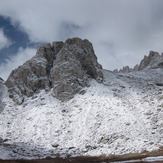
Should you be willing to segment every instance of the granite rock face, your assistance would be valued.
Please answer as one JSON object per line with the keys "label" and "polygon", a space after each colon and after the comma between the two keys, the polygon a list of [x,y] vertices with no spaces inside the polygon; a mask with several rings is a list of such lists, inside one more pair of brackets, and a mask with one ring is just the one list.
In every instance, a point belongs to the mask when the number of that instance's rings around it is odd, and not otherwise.
{"label": "granite rock face", "polygon": [[39,48],[35,56],[21,66],[16,69],[12,71],[6,82],[6,86],[9,88],[9,92],[10,96],[17,104],[21,104],[26,96],[30,97],[42,89],[45,89],[46,91],[53,90],[53,96],[62,101],[66,101],[74,97],[75,94],[80,92],[84,87],[89,87],[89,78],[95,79],[99,82],[102,82],[103,78],[103,75],[101,71],[102,67],[97,61],[97,58],[94,52],[92,44],[88,40],[84,40],[77,38],[67,39],[65,42],[54,42],[51,44],[47,44]]}

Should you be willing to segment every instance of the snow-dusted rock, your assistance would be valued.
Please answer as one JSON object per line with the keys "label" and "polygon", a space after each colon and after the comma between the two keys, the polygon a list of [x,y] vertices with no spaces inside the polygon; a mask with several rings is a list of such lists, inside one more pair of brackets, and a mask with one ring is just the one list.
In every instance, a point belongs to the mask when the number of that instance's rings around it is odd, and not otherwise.
{"label": "snow-dusted rock", "polygon": [[0,112],[2,112],[5,106],[4,102],[3,104],[3,99],[5,96],[6,92],[6,88],[4,84],[4,82],[2,78],[0,78]]}
{"label": "snow-dusted rock", "polygon": [[130,68],[129,66],[126,66],[121,69],[119,71],[117,70],[112,71],[114,72],[127,73],[135,71],[141,71],[149,69],[152,69],[163,68],[163,53],[160,55],[158,52],[150,51],[148,56],[145,55],[143,59],[141,60],[140,64],[135,65],[134,68]]}
{"label": "snow-dusted rock", "polygon": [[127,66],[123,67],[123,68],[118,71],[121,72],[127,73],[132,71],[132,69],[128,66]]}
{"label": "snow-dusted rock", "polygon": [[154,67],[152,68],[157,67],[155,68],[159,67],[160,64],[160,67],[163,63],[163,55],[160,55],[158,52],[150,51],[148,56],[144,56],[144,58],[140,63],[138,70],[141,71],[139,70],[143,70],[146,68],[152,67],[150,68]]}
{"label": "snow-dusted rock", "polygon": [[2,78],[0,78],[0,101],[3,95],[4,89],[4,82]]}
{"label": "snow-dusted rock", "polygon": [[93,48],[91,43],[87,40],[83,40],[76,38],[72,38],[74,39],[67,39],[63,47],[57,55],[56,59],[54,60],[53,65],[51,72],[51,76],[53,88],[53,92],[54,96],[63,101],[70,99],[84,87],[88,87],[89,85],[89,76],[92,78],[96,79],[99,81],[103,79],[103,75],[101,71],[99,70],[103,67],[100,66],[97,61],[97,57],[95,56]]}
{"label": "snow-dusted rock", "polygon": [[132,71],[138,71],[139,69],[139,65],[137,65],[139,64],[135,65]]}
{"label": "snow-dusted rock", "polygon": [[38,51],[37,52],[36,56],[35,56],[31,59],[23,64],[23,65],[12,71],[6,82],[6,85],[9,89],[10,96],[17,104],[21,104],[23,102],[24,98],[24,96],[30,97],[31,96],[35,93],[41,89],[44,89],[46,85],[48,85],[47,69],[48,61],[46,58],[46,55],[49,55],[49,52],[51,48],[50,45],[45,45],[47,46],[40,47]]}
{"label": "snow-dusted rock", "polygon": [[28,97],[32,96],[36,93],[42,89],[50,90],[52,87],[53,91],[53,95],[60,100],[65,101],[70,99],[84,87],[89,86],[89,77],[96,79],[100,82],[103,80],[103,75],[101,71],[101,65],[97,61],[97,57],[95,56],[92,44],[88,40],[84,40],[77,38],[72,38],[74,39],[69,39],[64,42],[53,42],[52,45],[50,44],[45,45],[39,48],[36,55],[31,59],[15,70],[12,71],[9,77],[6,82],[6,85],[9,89],[10,96],[17,104],[21,104],[26,96]]}

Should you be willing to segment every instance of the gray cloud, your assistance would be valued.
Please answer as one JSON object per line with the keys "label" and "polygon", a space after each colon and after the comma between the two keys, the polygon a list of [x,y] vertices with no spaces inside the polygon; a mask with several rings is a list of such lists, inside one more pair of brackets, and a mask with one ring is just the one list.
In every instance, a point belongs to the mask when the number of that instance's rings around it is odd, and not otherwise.
{"label": "gray cloud", "polygon": [[61,39],[62,40],[64,40],[70,37],[72,37],[76,35],[77,37],[78,35],[78,34],[81,30],[82,28],[80,26],[68,21],[63,21],[62,23],[61,21],[59,28],[57,37]]}
{"label": "gray cloud", "polygon": [[17,54],[12,57],[8,58],[5,63],[1,64],[0,67],[0,77],[4,79],[5,81],[9,75],[11,71],[12,70],[16,68],[26,61],[33,57],[35,55],[36,51],[36,49],[32,48],[24,48],[26,49],[20,48]]}
{"label": "gray cloud", "polygon": [[9,47],[12,43],[10,39],[5,36],[3,29],[0,29],[0,49],[7,47]]}
{"label": "gray cloud", "polygon": [[27,32],[32,42],[40,42],[38,41],[51,42],[57,40],[63,40],[69,37],[76,37],[87,38],[93,43],[96,54],[104,67],[108,69],[120,68],[126,65],[133,66],[136,64],[151,50],[162,52],[163,48],[162,44],[163,40],[163,0],[143,0],[139,1],[129,0],[54,0],[32,0],[24,1],[16,0],[12,1],[8,0],[1,0],[0,13],[2,15],[9,16],[12,18],[13,24],[18,22],[23,31]]}

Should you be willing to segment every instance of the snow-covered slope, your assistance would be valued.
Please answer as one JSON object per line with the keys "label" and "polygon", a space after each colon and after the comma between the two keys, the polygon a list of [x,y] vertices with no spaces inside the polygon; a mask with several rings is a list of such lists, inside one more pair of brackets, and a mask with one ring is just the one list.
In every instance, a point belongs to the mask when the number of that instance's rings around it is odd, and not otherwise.
{"label": "snow-covered slope", "polygon": [[80,155],[88,155],[95,156],[99,155],[122,154],[136,152],[149,151],[157,149],[163,145],[163,87],[156,84],[163,81],[163,72],[161,68],[151,71],[126,73],[128,74],[119,73],[115,74],[107,70],[103,70],[104,78],[103,84],[99,84],[93,79],[90,81],[91,85],[83,90],[84,94],[77,94],[74,98],[67,102],[62,102],[54,98],[51,94],[51,92],[46,92],[43,90],[38,94],[29,98],[21,105],[16,105],[12,100],[7,97],[3,100],[6,104],[5,110],[0,115],[0,136],[5,140],[0,147],[0,155],[1,159],[26,158],[30,159],[36,157],[36,158],[49,156],[53,157],[58,156],[65,156],[69,155],[73,156]]}
{"label": "snow-covered slope", "polygon": [[27,159],[62,156],[60,157],[75,156],[100,156],[119,155],[147,151],[151,151],[163,147],[163,56],[151,51],[149,56],[144,58],[138,67],[140,71],[133,71],[129,73],[115,73],[107,70],[103,70],[101,66],[97,61],[92,45],[88,40],[84,40],[77,38],[73,38],[63,42],[54,42],[52,45],[48,44],[40,48],[35,56],[17,69],[13,70],[6,82],[0,79],[0,159]]}

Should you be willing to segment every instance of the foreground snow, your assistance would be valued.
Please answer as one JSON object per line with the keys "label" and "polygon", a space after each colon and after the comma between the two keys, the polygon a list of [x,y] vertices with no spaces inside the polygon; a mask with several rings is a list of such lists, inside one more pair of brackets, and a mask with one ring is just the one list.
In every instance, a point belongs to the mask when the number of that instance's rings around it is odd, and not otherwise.
{"label": "foreground snow", "polygon": [[94,156],[101,155],[120,154],[140,152],[147,150],[150,151],[157,149],[163,145],[163,87],[158,85],[158,83],[162,82],[163,74],[160,68],[149,72],[135,72],[124,74],[116,74],[104,70],[104,83],[100,84],[93,80],[91,82],[91,86],[85,89],[86,93],[84,95],[80,94],[76,95],[72,100],[63,103],[53,97],[50,92],[42,91],[33,97],[27,99],[22,105],[18,106],[13,103],[12,100],[6,97],[3,102],[7,104],[5,108],[0,114],[0,137],[7,140],[0,147],[0,158],[3,159],[24,158],[28,159],[52,156],[52,157],[59,156],[67,157],[67,155],[76,156],[82,155],[83,156],[87,155]]}

